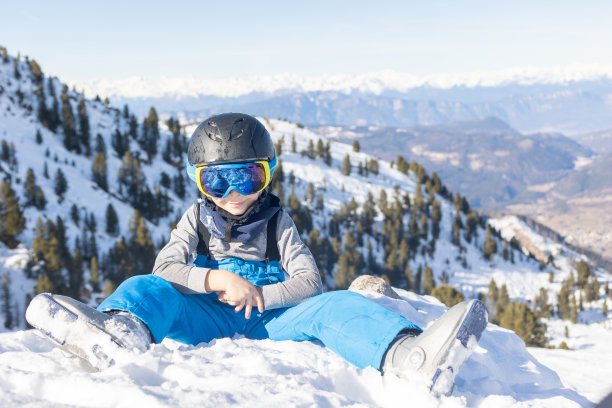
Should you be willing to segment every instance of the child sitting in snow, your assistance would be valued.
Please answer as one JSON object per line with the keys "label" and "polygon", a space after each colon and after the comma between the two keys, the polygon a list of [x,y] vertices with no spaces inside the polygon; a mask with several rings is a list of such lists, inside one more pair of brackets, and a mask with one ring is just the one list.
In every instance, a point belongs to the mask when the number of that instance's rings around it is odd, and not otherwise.
{"label": "child sitting in snow", "polygon": [[203,200],[193,205],[185,212],[167,244],[158,254],[152,274],[136,276],[127,280],[95,310],[73,299],[58,295],[40,294],[33,299],[26,314],[27,320],[62,348],[84,359],[99,370],[114,364],[113,356],[121,349],[146,351],[151,342],[159,343],[166,338],[193,345],[239,334],[251,339],[293,340],[318,340],[348,361],[361,368],[371,366],[383,372],[391,372],[401,375],[409,370],[421,371],[432,379],[432,389],[439,394],[451,393],[455,374],[470,353],[461,350],[472,350],[487,324],[487,310],[481,302],[474,300],[456,305],[424,332],[402,316],[354,292],[338,291],[323,293],[319,273],[312,255],[301,239],[291,218],[281,207],[278,198],[268,192],[277,161],[274,146],[269,133],[259,121],[249,115],[229,113],[208,118],[194,132],[189,143],[187,171],[203,196]]}

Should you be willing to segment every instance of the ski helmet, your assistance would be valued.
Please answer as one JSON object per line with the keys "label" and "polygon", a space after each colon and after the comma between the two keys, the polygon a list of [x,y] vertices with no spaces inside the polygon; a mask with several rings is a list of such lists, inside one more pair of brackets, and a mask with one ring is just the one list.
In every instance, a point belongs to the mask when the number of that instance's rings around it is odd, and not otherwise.
{"label": "ski helmet", "polygon": [[249,115],[238,113],[226,113],[211,117],[200,124],[194,132],[189,143],[188,152],[188,160],[190,165],[195,167],[206,165],[247,162],[261,160],[272,162],[275,158],[275,149],[270,135],[261,122]]}

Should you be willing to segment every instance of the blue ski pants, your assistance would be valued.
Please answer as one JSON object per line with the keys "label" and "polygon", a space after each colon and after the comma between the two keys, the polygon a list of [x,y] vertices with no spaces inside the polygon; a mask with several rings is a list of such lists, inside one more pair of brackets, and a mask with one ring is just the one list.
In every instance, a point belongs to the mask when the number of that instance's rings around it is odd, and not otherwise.
{"label": "blue ski pants", "polygon": [[421,330],[402,316],[356,293],[348,291],[333,291],[312,297],[293,307],[266,310],[260,314],[255,307],[250,319],[246,319],[244,312],[235,313],[233,307],[219,301],[215,293],[207,294],[183,294],[173,287],[171,283],[155,275],[140,275],[128,279],[97,308],[101,311],[120,310],[132,313],[147,325],[155,342],[161,342],[165,337],[187,344],[196,344],[239,334],[251,339],[293,340],[297,341],[318,340],[348,361],[360,368],[369,366],[380,369],[382,359],[387,348],[400,331],[406,329]]}

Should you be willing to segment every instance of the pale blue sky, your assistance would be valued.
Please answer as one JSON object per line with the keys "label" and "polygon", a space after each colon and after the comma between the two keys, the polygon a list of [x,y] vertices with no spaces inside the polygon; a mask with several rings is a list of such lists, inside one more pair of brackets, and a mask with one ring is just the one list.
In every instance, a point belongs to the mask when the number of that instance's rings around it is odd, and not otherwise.
{"label": "pale blue sky", "polygon": [[37,60],[47,74],[59,76],[62,80],[115,79],[137,75],[147,77],[192,75],[204,79],[216,79],[234,76],[291,73],[306,75],[367,73],[388,69],[420,75],[448,72],[458,73],[529,66],[544,68],[577,64],[612,64],[612,1],[594,1],[398,1],[233,1],[54,1],[0,0],[0,45],[7,47],[11,54],[21,53]]}

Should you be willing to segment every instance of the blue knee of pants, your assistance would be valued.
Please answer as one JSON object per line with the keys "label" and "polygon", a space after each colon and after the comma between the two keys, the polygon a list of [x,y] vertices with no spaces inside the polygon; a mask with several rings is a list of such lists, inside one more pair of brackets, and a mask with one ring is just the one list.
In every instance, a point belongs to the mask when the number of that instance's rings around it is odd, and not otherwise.
{"label": "blue knee of pants", "polygon": [[293,307],[267,310],[263,313],[253,312],[250,319],[245,319],[244,312],[235,313],[233,307],[218,301],[216,294],[182,294],[168,282],[156,275],[143,275],[130,278],[121,284],[117,290],[97,308],[102,311],[115,310],[125,310],[140,318],[149,328],[155,341],[160,342],[167,337],[188,344],[196,344],[239,334],[255,339],[292,340],[296,341],[319,340],[327,347],[358,367],[363,368],[369,366],[379,369],[384,353],[395,336],[403,329],[420,329],[402,316],[354,292],[344,291],[329,292],[308,299]]}

